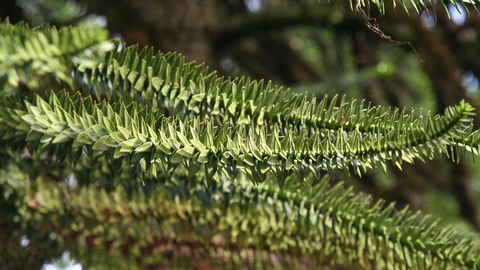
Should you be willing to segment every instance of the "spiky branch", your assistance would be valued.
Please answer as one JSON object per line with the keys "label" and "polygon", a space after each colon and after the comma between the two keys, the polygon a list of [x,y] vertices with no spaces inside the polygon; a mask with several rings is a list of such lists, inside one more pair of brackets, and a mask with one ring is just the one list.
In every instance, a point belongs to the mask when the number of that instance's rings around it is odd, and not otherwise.
{"label": "spiky branch", "polygon": [[[411,162],[446,154],[456,161],[458,148],[478,154],[478,131],[472,132],[471,117],[473,108],[465,102],[447,109],[443,116],[418,115],[390,108],[385,109],[342,99],[324,97],[320,102],[302,95],[291,95],[279,88],[246,79],[224,79],[208,73],[204,67],[184,63],[181,56],[156,54],[149,48],[138,53],[136,47],[105,53],[112,43],[102,43],[101,33],[77,39],[82,30],[63,30],[65,44],[57,45],[56,30],[45,30],[44,46],[31,47],[27,62],[11,56],[20,55],[43,35],[41,30],[29,30],[23,25],[10,26],[7,21],[1,29],[26,40],[18,43],[4,42],[0,54],[9,63],[8,71],[0,74],[4,86],[0,99],[0,143],[4,165],[4,175],[14,174],[21,184],[2,179],[1,188],[7,190],[1,202],[17,212],[15,220],[0,220],[11,230],[34,238],[50,234],[79,248],[88,245],[101,245],[113,256],[126,256],[125,262],[129,264],[177,267],[191,263],[180,258],[200,258],[226,266],[270,260],[265,266],[298,267],[305,263],[317,265],[340,264],[355,267],[477,268],[476,241],[462,239],[419,213],[393,212],[393,204],[383,209],[381,201],[371,206],[371,200],[339,186],[329,189],[324,176],[336,169],[361,173],[379,164],[384,168],[388,160],[400,168],[403,161]],[[56,89],[69,81],[69,91],[46,91],[29,82],[54,75],[51,88]],[[68,61],[56,68],[36,58],[80,59],[77,55],[95,55],[95,61]],[[24,164],[29,160],[57,165],[59,178],[48,175],[48,165],[36,172]],[[26,95],[19,90],[18,70],[32,70],[23,80],[36,95]],[[137,256],[145,250],[162,256],[146,258]],[[69,187],[63,183],[73,178],[79,187]],[[59,53],[49,53],[55,45]],[[17,228],[17,224],[30,224],[26,227]],[[170,253],[181,248],[185,253]],[[62,78],[67,73],[73,80]]]}

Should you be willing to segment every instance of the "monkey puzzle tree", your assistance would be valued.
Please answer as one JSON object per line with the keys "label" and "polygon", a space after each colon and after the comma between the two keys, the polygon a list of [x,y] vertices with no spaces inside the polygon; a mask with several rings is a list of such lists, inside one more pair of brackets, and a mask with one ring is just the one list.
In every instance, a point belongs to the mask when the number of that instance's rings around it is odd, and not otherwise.
{"label": "monkey puzzle tree", "polygon": [[343,97],[317,98],[302,94],[292,94],[280,87],[247,78],[225,79],[207,71],[204,66],[186,62],[176,53],[158,54],[152,48],[122,47],[116,40],[107,41],[107,31],[96,28],[64,28],[60,31],[48,26],[31,29],[24,24],[12,25],[7,21],[0,25],[0,83],[2,91],[0,100],[1,190],[1,233],[0,262],[4,269],[41,268],[43,263],[69,250],[82,265],[95,269],[232,268],[357,268],[476,269],[478,264],[477,239],[457,235],[453,229],[443,228],[430,218],[407,209],[396,211],[394,206],[354,192],[340,183],[331,187],[328,180],[340,168],[348,179],[351,174],[361,176],[376,166],[386,170],[389,163],[401,167],[416,160],[432,159],[443,153],[456,162],[469,152],[478,156],[480,139],[472,124],[473,108],[466,102],[447,108],[443,115],[418,114],[388,107],[373,106],[367,102]]}

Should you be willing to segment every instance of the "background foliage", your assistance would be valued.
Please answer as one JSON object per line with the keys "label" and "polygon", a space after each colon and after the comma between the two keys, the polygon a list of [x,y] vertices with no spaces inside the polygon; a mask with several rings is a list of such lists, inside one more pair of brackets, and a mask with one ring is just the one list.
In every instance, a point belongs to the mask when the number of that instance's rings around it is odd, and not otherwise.
{"label": "background foliage", "polygon": [[[381,16],[376,8],[370,8],[370,16],[375,17],[385,33],[396,40],[407,40],[416,48],[418,55],[408,46],[398,46],[381,38],[366,27],[364,18],[357,12],[351,12],[348,2],[326,3],[315,1],[226,1],[210,0],[201,2],[188,0],[176,1],[127,1],[109,2],[92,0],[79,2],[50,0],[46,1],[3,1],[0,16],[14,22],[25,20],[34,26],[47,22],[56,25],[76,24],[88,27],[103,23],[114,37],[121,37],[127,44],[152,45],[163,52],[177,51],[185,55],[187,61],[205,62],[210,68],[225,76],[248,76],[253,79],[271,80],[276,84],[290,86],[294,92],[309,92],[321,97],[326,94],[346,94],[351,98],[365,99],[375,105],[421,108],[440,114],[445,108],[466,100],[477,109],[480,67],[475,56],[480,56],[479,15],[473,11],[468,17],[457,17],[458,21],[447,20],[447,14],[442,5],[427,6],[436,12],[438,20],[422,11],[420,15],[409,16],[400,8],[394,13],[390,3],[386,3],[386,12]],[[464,158],[457,165],[445,158],[436,159],[413,165],[404,163],[401,170],[390,165],[385,175],[381,169],[368,171],[359,178],[354,175],[347,181],[347,185],[372,195],[374,199],[383,198],[388,203],[397,201],[393,211],[401,211],[406,204],[442,218],[441,224],[450,224],[462,232],[476,233],[480,228],[477,209],[478,193],[477,166]],[[19,158],[12,162],[10,153],[2,153],[2,188],[6,198],[1,208],[12,217],[3,219],[19,224],[23,223],[15,216],[31,215],[28,208],[36,205],[19,205],[15,197],[30,187],[23,182],[25,170],[39,179],[62,179],[69,174],[56,162],[45,157]],[[119,252],[130,243],[127,235],[118,245],[112,239],[118,239],[120,233],[113,229],[108,233],[102,231],[84,238],[99,251],[84,247],[71,252],[81,255],[83,266],[119,263],[108,255],[97,242],[110,241],[119,247]],[[46,259],[58,258],[65,249],[55,235],[62,235],[61,231],[54,231],[29,239],[30,250],[37,248],[36,256],[30,256],[32,268],[40,268]],[[33,224],[24,224],[21,231],[3,230],[3,237],[13,237],[17,243],[9,247],[10,252],[18,255],[25,250],[19,241]],[[116,224],[115,214],[102,209],[120,208],[119,200],[107,197],[99,211],[104,211],[104,220]],[[74,204],[70,200],[71,208],[61,210],[62,201],[53,202],[49,212],[76,216]],[[46,186],[38,190],[46,198],[57,198],[50,193],[65,193],[62,189]],[[107,168],[101,175],[90,175],[86,170],[84,179],[104,179],[103,183],[117,183],[108,178]],[[24,90],[45,88],[50,82],[24,80],[31,82]],[[204,261],[190,261],[190,265],[199,269],[214,267]],[[106,196],[85,192],[71,200],[88,201],[87,197]],[[178,246],[165,244],[164,250],[177,250],[190,244],[186,242]],[[67,85],[73,83],[66,74],[56,74]],[[52,215],[51,220],[29,219],[33,222],[55,223],[56,218]],[[331,185],[345,179],[341,171]],[[146,249],[128,252],[150,253],[146,244]],[[454,15],[453,5],[447,2],[446,6]],[[142,192],[149,194],[148,182]],[[201,255],[187,254],[192,260]],[[114,193],[116,185],[106,186]],[[237,264],[245,263],[240,255]],[[478,116],[474,116],[474,123],[478,126]],[[149,236],[152,232],[140,232]],[[59,224],[57,230],[65,226]]]}

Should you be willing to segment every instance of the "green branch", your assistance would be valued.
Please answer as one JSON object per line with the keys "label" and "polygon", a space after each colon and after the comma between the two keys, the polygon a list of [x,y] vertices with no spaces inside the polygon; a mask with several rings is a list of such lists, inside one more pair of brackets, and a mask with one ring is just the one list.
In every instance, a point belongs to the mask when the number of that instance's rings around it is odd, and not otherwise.
{"label": "green branch", "polygon": [[[18,235],[26,228],[16,229],[17,223],[27,224],[38,237],[55,236],[79,245],[102,245],[117,257],[129,255],[145,264],[174,264],[180,260],[204,256],[218,265],[240,265],[247,252],[254,254],[246,259],[277,255],[282,266],[300,267],[304,257],[316,265],[340,263],[353,268],[444,268],[475,269],[479,265],[475,240],[457,240],[452,229],[440,229],[427,217],[404,210],[394,213],[392,204],[384,209],[381,201],[370,207],[372,200],[337,186],[329,189],[323,174],[341,168],[348,174],[351,167],[358,174],[380,164],[385,170],[388,159],[400,168],[403,160],[408,162],[445,153],[458,162],[458,148],[479,154],[480,136],[478,131],[472,132],[473,107],[464,102],[447,109],[443,116],[417,115],[396,109],[375,107],[343,99],[324,97],[321,101],[302,95],[291,95],[277,87],[247,79],[223,79],[175,54],[155,54],[148,47],[140,52],[134,47],[103,54],[107,48],[102,31],[87,33],[75,28],[58,32],[52,28],[30,30],[24,26],[5,23],[0,29],[7,37],[0,36],[0,81],[3,91],[0,97],[0,145],[10,169],[26,160],[47,161],[59,166],[57,178],[44,173],[48,166],[43,166],[37,175],[19,170],[0,171],[2,203],[10,207],[20,204],[16,218],[6,225]],[[70,81],[73,91],[85,91],[86,99],[78,92],[72,95],[65,91],[24,95],[21,84],[46,90],[41,82],[44,75],[55,77],[52,88],[57,89]],[[157,249],[189,248],[192,253],[168,256]],[[73,189],[59,183],[68,173],[81,187]],[[140,194],[134,190],[145,191],[140,186],[157,185],[150,193]],[[90,61],[90,53],[97,54],[99,61]],[[21,181],[7,181],[10,173]],[[147,260],[144,255],[146,250],[154,254]],[[255,185],[245,182],[247,175]],[[277,188],[270,178],[279,180]],[[32,72],[16,76],[26,69]],[[269,260],[271,268],[279,266]]]}
{"label": "green branch", "polygon": [[126,107],[122,102],[111,105],[105,102],[95,103],[89,98],[82,99],[79,93],[71,97],[68,93],[63,92],[58,95],[51,94],[47,102],[37,95],[33,104],[20,105],[11,98],[1,99],[0,122],[4,124],[0,129],[4,145],[21,149],[26,146],[32,151],[51,151],[61,160],[68,157],[75,165],[83,150],[94,160],[103,155],[108,156],[111,161],[131,155],[131,171],[155,179],[156,170],[151,170],[150,164],[157,162],[173,169],[182,163],[194,176],[201,166],[209,169],[209,182],[218,178],[217,171],[222,171],[233,180],[240,171],[250,176],[254,182],[263,182],[266,173],[273,173],[282,184],[291,169],[302,179],[310,171],[318,177],[322,171],[331,171],[338,168],[348,172],[351,166],[358,175],[379,163],[386,170],[386,161],[390,160],[401,169],[402,159],[412,163],[414,159],[424,156],[431,158],[437,153],[449,154],[449,148],[470,129],[472,107],[466,103],[447,109],[443,117],[438,116],[433,119],[420,117],[418,123],[404,124],[400,122],[401,127],[385,134],[378,132],[363,134],[358,131],[347,133],[342,130],[316,129],[283,129],[276,125],[251,126],[241,125],[231,129],[225,122],[221,128],[212,121],[202,121],[197,117],[183,120],[164,118],[159,110],[138,109],[135,103]]}
{"label": "green branch", "polygon": [[[42,87],[51,87],[58,84],[58,80],[72,86],[73,82],[71,75],[74,66],[81,68],[92,68],[99,65],[99,60],[103,58],[105,52],[113,49],[113,44],[107,40],[108,32],[100,28],[84,29],[76,27],[64,28],[59,31],[54,27],[47,26],[31,29],[24,23],[13,25],[7,21],[0,24],[0,85],[4,93],[9,91],[11,86],[15,88],[24,85],[31,89],[36,90]],[[49,75],[54,75],[50,79]]]}
{"label": "green branch", "polygon": [[[141,250],[163,247],[173,249],[189,245],[193,253],[203,249],[215,265],[235,264],[235,257],[249,249],[258,254],[269,253],[281,258],[287,254],[293,255],[291,260],[280,260],[285,268],[300,264],[296,255],[303,254],[319,266],[336,262],[347,266],[367,268],[377,267],[384,268],[406,267],[411,268],[443,268],[473,269],[478,266],[478,256],[473,251],[476,247],[473,241],[458,240],[453,229],[440,229],[427,217],[405,210],[393,214],[393,204],[383,210],[381,201],[370,207],[371,199],[343,190],[341,184],[329,190],[326,180],[313,187],[305,186],[296,193],[266,186],[254,187],[245,182],[236,183],[220,182],[207,189],[204,185],[187,185],[185,180],[177,179],[177,184],[163,180],[168,184],[148,199],[135,195],[128,200],[123,189],[116,189],[111,195],[94,186],[73,190],[56,185],[43,185],[33,196],[38,202],[35,219],[43,220],[43,226],[51,226],[53,220],[57,220],[57,213],[63,213],[63,227],[58,227],[66,239],[74,237],[100,243],[110,242],[111,246],[117,247],[130,257],[142,257],[144,262],[157,263],[162,257],[147,259]],[[302,196],[303,192],[310,192],[311,197]],[[135,238],[134,244],[127,239]],[[186,255],[178,254],[178,259]],[[267,264],[267,268],[276,266]],[[102,229],[107,225],[109,230]],[[140,239],[151,239],[144,242]],[[226,254],[237,254],[232,257]],[[174,263],[179,260],[168,260]]]}

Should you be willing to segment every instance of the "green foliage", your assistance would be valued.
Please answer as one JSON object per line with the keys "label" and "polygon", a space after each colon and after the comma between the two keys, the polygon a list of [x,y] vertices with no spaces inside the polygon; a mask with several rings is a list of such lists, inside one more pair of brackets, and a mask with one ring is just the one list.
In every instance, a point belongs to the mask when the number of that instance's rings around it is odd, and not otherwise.
{"label": "green foliage", "polygon": [[[453,229],[440,228],[431,218],[406,210],[395,212],[393,203],[387,206],[340,184],[329,188],[329,176],[337,169],[360,175],[369,169],[379,166],[385,170],[388,161],[401,169],[403,161],[411,163],[445,154],[455,161],[468,152],[478,155],[480,139],[477,131],[472,131],[473,108],[466,102],[447,109],[443,115],[417,114],[393,108],[374,107],[362,101],[324,97],[321,101],[246,78],[224,79],[193,63],[187,63],[177,54],[158,54],[147,48],[139,52],[135,46],[112,50],[116,41],[105,41],[105,31],[68,28],[59,31],[51,27],[28,29],[24,24],[12,25],[7,22],[0,25],[0,140],[2,166],[0,172],[1,195],[0,222],[9,234],[0,250],[0,262],[8,268],[21,268],[33,261],[38,265],[59,255],[68,248],[82,264],[97,267],[111,261],[132,268],[180,268],[202,265],[230,268],[313,268],[327,265],[363,268],[408,269],[476,269],[479,265],[476,240],[456,235]],[[105,255],[103,259],[87,251],[92,248]],[[23,235],[32,241],[25,246],[19,244]]]}
{"label": "green foliage", "polygon": [[71,86],[73,82],[70,74],[74,65],[78,68],[91,68],[98,65],[97,61],[103,58],[103,53],[113,48],[111,42],[103,42],[109,36],[105,30],[98,28],[93,29],[71,28],[64,28],[60,31],[53,27],[46,26],[30,29],[24,24],[13,25],[7,22],[0,24],[0,85],[4,92],[10,89],[18,89],[23,85],[31,89],[50,88],[60,82],[64,82]]}
{"label": "green foliage", "polygon": [[[375,0],[371,2],[373,2],[377,7],[379,11],[382,15],[386,13],[386,7],[392,7],[393,11],[399,6],[403,7],[403,8],[407,13],[411,13],[410,9],[412,9],[417,13],[425,12],[429,15],[429,12],[433,12],[436,18],[436,11],[434,7],[436,2],[431,0],[427,1],[415,0],[408,1],[398,0],[389,1],[379,0]],[[449,10],[446,4],[451,4],[456,8],[459,13],[462,13],[461,8],[469,14],[471,8],[475,9],[475,11],[479,11],[476,6],[479,2],[476,0],[466,0],[464,1],[451,0],[439,2],[449,17]],[[363,6],[366,6],[369,10],[371,3],[370,5],[370,1],[362,1],[358,0],[356,1],[350,0],[350,5],[352,9],[359,3]]]}

